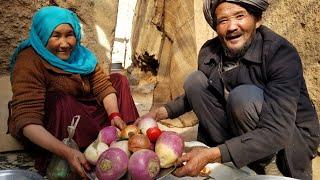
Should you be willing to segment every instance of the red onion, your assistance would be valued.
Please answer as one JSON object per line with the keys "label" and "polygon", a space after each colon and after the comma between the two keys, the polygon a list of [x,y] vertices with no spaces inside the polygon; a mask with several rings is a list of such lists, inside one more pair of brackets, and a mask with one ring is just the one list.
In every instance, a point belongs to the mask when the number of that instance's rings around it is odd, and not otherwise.
{"label": "red onion", "polygon": [[98,141],[106,143],[108,145],[110,145],[112,142],[117,140],[118,138],[117,130],[116,127],[112,126],[107,126],[100,130],[98,137]]}
{"label": "red onion", "polygon": [[133,180],[148,180],[155,179],[160,170],[160,161],[158,157],[155,152],[152,151],[147,149],[142,149],[133,153],[129,161],[128,170],[129,174],[132,179]]}
{"label": "red onion", "polygon": [[158,156],[160,160],[160,164],[161,168],[168,168],[172,166],[178,158],[182,155],[184,147],[184,142],[182,138],[178,133],[171,131],[163,131],[156,142],[155,149],[155,151]]}
{"label": "red onion", "polygon": [[150,117],[146,117],[142,119],[138,122],[138,127],[139,127],[142,133],[142,134],[146,135],[146,131],[150,128],[154,127],[158,127],[158,125],[156,121],[154,119]]}
{"label": "red onion", "polygon": [[96,176],[97,176],[99,180],[117,180],[121,178],[126,173],[128,166],[128,162],[129,160],[127,155],[124,151],[119,148],[109,148],[109,149],[103,152],[100,156],[97,163],[96,168]]}

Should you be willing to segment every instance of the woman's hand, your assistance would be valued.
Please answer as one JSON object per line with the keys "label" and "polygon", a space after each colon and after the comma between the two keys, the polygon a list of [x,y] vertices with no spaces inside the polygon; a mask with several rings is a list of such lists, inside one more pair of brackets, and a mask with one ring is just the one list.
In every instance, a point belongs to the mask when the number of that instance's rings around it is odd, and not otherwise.
{"label": "woman's hand", "polygon": [[179,168],[176,169],[173,174],[176,176],[180,177],[185,176],[197,176],[199,175],[201,170],[209,163],[216,162],[221,162],[221,154],[219,148],[216,147],[212,148],[201,147],[197,147],[195,148],[194,148],[189,152],[185,154],[178,158],[176,164]]}
{"label": "woman's hand", "polygon": [[126,127],[126,123],[119,117],[118,116],[114,117],[111,121],[111,125],[116,127],[120,129],[121,130],[125,128]]}
{"label": "woman's hand", "polygon": [[78,173],[81,177],[85,179],[87,178],[85,174],[84,170],[89,171],[91,170],[90,166],[85,157],[84,154],[79,151],[75,149],[69,148],[64,156],[64,157],[68,162],[71,167],[72,170]]}

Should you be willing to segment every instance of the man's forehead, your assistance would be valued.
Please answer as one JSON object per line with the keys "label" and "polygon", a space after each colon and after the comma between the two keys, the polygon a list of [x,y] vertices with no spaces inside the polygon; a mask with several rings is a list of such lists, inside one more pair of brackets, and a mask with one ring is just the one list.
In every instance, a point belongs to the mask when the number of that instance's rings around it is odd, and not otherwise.
{"label": "man's forehead", "polygon": [[246,13],[247,11],[246,9],[239,5],[234,3],[222,2],[224,3],[219,4],[215,10],[215,12],[214,12],[216,16],[216,17],[225,16],[233,15],[241,13]]}

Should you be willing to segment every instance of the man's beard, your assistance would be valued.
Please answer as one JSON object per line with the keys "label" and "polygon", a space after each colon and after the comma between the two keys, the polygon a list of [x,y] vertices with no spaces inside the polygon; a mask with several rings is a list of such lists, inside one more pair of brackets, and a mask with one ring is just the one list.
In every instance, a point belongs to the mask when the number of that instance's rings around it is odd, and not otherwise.
{"label": "man's beard", "polygon": [[223,45],[224,55],[229,58],[233,59],[234,58],[238,58],[243,57],[249,48],[254,38],[255,34],[254,32],[252,35],[245,43],[240,49],[234,50],[230,49],[225,45],[222,43]]}

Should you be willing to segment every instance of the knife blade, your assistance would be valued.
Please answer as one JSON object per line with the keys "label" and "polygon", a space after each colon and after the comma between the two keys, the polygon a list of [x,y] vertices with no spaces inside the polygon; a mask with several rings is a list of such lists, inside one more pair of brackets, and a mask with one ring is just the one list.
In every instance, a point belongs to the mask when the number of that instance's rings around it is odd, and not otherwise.
{"label": "knife blade", "polygon": [[170,167],[165,169],[161,169],[159,173],[156,177],[157,180],[163,179],[165,177],[171,174],[176,168],[176,166],[172,166]]}

